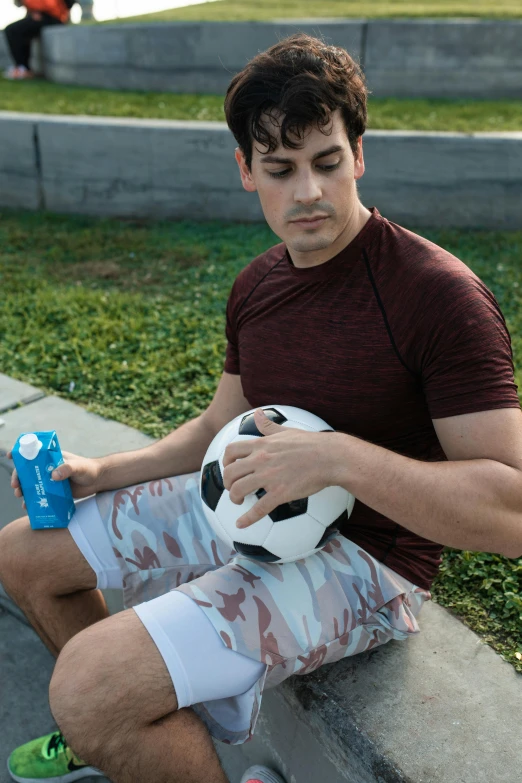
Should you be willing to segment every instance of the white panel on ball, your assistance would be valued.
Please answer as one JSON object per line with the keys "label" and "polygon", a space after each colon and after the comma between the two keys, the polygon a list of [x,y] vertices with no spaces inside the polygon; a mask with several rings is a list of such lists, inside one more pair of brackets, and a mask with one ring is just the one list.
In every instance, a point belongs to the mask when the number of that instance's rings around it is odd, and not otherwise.
{"label": "white panel on ball", "polygon": [[[308,513],[315,519],[322,523],[326,519],[334,520],[338,518],[347,508],[350,496],[349,492],[343,488],[338,486],[331,486],[323,489],[318,492],[308,496]],[[325,522],[325,526],[328,526],[329,522]]]}
{"label": "white panel on ball", "polygon": [[324,526],[306,514],[280,521],[273,525],[264,543],[265,548],[272,552],[276,552],[281,560],[288,557],[293,560],[297,559],[296,554],[304,557],[315,549],[324,532]]}
{"label": "white panel on ball", "polygon": [[227,520],[238,518],[249,511],[255,504],[259,500],[255,494],[248,494],[241,505],[233,503],[230,499],[229,493],[225,492],[220,499],[216,511],[216,515],[219,521],[224,520],[221,524],[227,529],[231,539],[244,543],[251,544],[258,544],[264,540],[272,528],[273,523],[269,516],[265,516],[252,525],[245,528],[238,528],[234,525],[229,524],[227,525],[223,524]]}
{"label": "white panel on ball", "polygon": [[297,429],[309,432],[317,432],[318,430],[314,427],[299,423],[292,420],[289,420],[282,425],[283,426],[289,429],[294,428],[292,429]]}

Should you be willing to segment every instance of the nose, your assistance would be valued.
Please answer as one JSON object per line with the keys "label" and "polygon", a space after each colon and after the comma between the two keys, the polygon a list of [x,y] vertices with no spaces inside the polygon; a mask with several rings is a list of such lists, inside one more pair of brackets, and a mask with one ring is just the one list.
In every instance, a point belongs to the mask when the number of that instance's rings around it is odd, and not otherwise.
{"label": "nose", "polygon": [[310,205],[322,198],[322,190],[316,177],[313,171],[309,170],[301,172],[296,181],[296,185],[294,193],[294,200],[297,202]]}

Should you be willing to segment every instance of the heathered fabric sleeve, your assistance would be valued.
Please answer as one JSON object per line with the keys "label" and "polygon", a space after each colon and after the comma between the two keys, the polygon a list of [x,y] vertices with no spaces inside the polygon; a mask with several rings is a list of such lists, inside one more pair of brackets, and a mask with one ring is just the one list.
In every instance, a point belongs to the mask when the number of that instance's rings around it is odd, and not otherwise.
{"label": "heathered fabric sleeve", "polygon": [[479,278],[472,274],[450,276],[442,275],[438,286],[424,302],[425,310],[422,320],[425,327],[421,331],[420,354],[416,351],[421,367],[421,375],[426,401],[432,419],[488,410],[520,406],[515,382],[511,339],[505,320],[494,295]]}
{"label": "heathered fabric sleeve", "polygon": [[283,255],[285,247],[283,243],[279,243],[258,256],[239,272],[232,286],[229,296],[226,309],[226,325],[225,330],[227,339],[226,356],[224,367],[224,371],[231,374],[240,374],[239,340],[238,335],[240,328],[238,321],[242,309],[249,296],[256,287],[269,272],[272,267],[277,264]]}
{"label": "heathered fabric sleeve", "polygon": [[231,374],[240,374],[240,363],[235,313],[237,309],[238,283],[237,278],[229,295],[226,310],[226,324],[225,331],[227,340],[226,355],[224,366],[224,371]]}

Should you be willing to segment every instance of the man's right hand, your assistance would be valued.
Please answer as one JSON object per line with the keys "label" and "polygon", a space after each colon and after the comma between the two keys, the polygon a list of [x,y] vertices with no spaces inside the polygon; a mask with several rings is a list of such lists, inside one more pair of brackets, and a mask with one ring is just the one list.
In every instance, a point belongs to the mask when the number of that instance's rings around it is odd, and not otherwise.
{"label": "man's right hand", "polygon": [[[102,464],[99,459],[82,457],[63,450],[64,463],[54,470],[51,476],[55,481],[62,481],[69,477],[73,498],[78,499],[88,497],[99,491],[99,484],[102,473]],[[23,497],[16,469],[14,468],[11,479],[11,485],[14,489],[15,497]],[[6,454],[8,459],[12,459],[12,450]],[[21,506],[26,509],[25,500]],[[61,476],[56,475],[59,469]]]}

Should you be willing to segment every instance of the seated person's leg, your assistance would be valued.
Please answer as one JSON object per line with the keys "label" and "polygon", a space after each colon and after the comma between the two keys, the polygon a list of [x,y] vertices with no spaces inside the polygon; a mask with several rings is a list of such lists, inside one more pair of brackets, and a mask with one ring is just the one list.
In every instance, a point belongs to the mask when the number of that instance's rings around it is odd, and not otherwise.
{"label": "seated person's leg", "polygon": [[179,708],[198,703],[236,696],[249,690],[264,673],[267,665],[226,647],[212,624],[194,601],[180,591],[174,590],[162,596],[136,606],[134,610],[151,636],[163,658],[175,686]]}
{"label": "seated person's leg", "polygon": [[[200,702],[237,695],[247,691],[261,676],[267,666],[227,648],[206,616],[192,599],[177,590],[173,590],[153,600],[137,605],[134,609],[158,648],[172,679],[180,708]],[[76,503],[76,512],[68,528],[81,552],[96,574],[98,588],[122,588],[122,577],[115,553],[93,497]]]}
{"label": "seated person's leg", "polygon": [[69,532],[80,551],[91,567],[96,575],[97,582],[96,587],[102,589],[122,589],[122,575],[112,545],[102,521],[95,498],[91,497],[75,501],[76,510],[68,527]]}
{"label": "seated person's leg", "polygon": [[[111,780],[211,780],[216,783],[224,783],[228,780],[221,769],[211,738],[201,721],[191,710],[179,710],[175,690],[168,670],[156,646],[134,610],[130,609],[100,622],[79,634],[66,645],[58,660],[50,687],[50,704],[53,715],[69,744],[86,763],[102,770]],[[177,632],[186,633],[184,626]],[[210,626],[219,644],[220,640]]]}
{"label": "seated person's leg", "polygon": [[102,594],[96,590],[97,576],[75,543],[67,529],[32,530],[27,516],[12,522],[0,531],[0,580],[7,593],[22,610],[33,627],[55,657],[70,638],[93,623],[108,616],[108,611]]}
{"label": "seated person's leg", "polygon": [[31,49],[31,42],[40,32],[42,26],[41,22],[34,20],[28,13],[27,16],[9,25],[5,29],[5,34],[12,57],[16,66],[29,69],[29,64]]}

